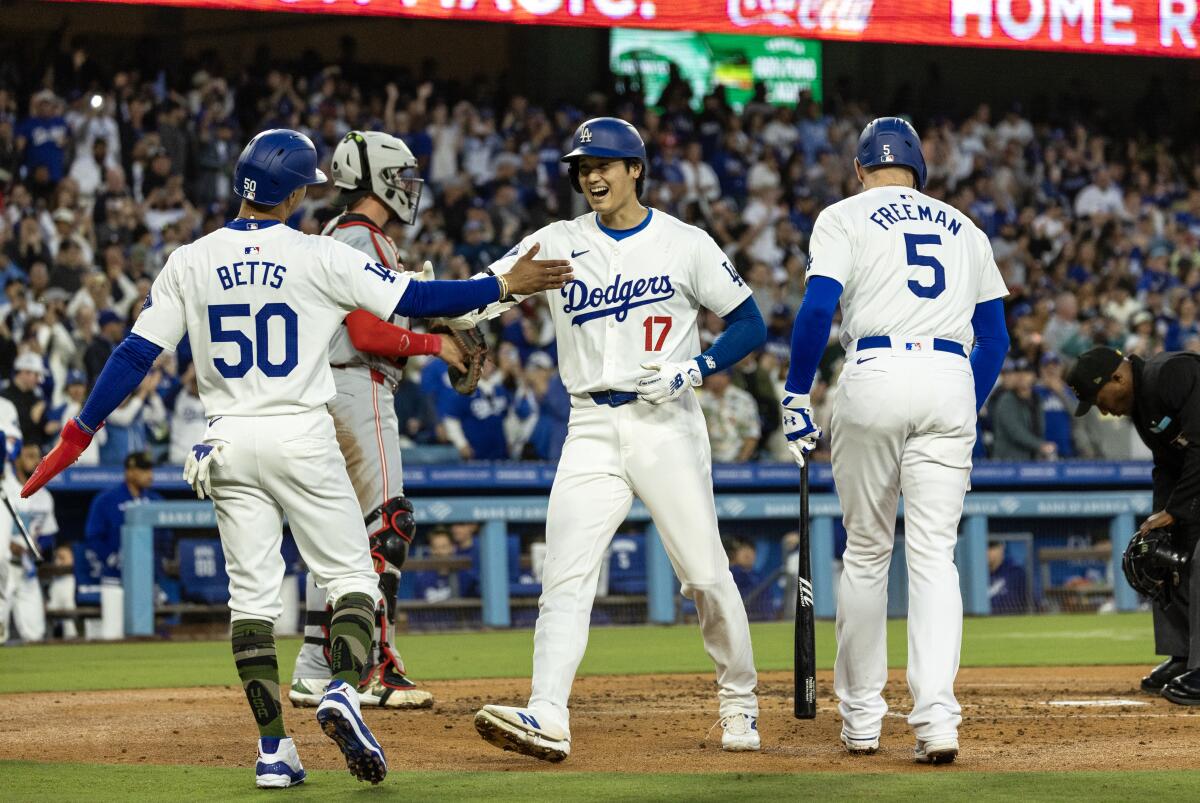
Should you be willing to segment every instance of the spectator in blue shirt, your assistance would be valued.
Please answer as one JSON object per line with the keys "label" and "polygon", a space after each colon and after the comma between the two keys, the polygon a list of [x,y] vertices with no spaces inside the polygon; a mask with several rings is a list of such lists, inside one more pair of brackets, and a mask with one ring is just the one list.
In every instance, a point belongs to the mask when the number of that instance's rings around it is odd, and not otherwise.
{"label": "spectator in blue shirt", "polygon": [[464,459],[493,460],[504,460],[510,458],[504,425],[512,400],[512,392],[503,384],[503,377],[496,369],[492,361],[488,360],[485,364],[482,377],[474,393],[468,397],[457,393],[448,403],[444,423],[448,440],[457,448]]}
{"label": "spectator in blue shirt", "polygon": [[1164,293],[1179,284],[1178,280],[1170,271],[1168,264],[1170,248],[1164,245],[1156,245],[1150,250],[1149,257],[1144,266],[1137,285],[1138,293]]}
{"label": "spectator in blue shirt", "polygon": [[16,130],[18,151],[24,151],[23,167],[36,183],[41,183],[38,173],[40,168],[45,171],[45,180],[56,184],[65,175],[65,156],[69,133],[67,122],[59,112],[59,100],[50,89],[35,94],[32,100],[32,116],[21,121]]}
{"label": "spectator in blue shirt", "polygon": [[1164,345],[1164,351],[1177,351],[1185,349],[1188,340],[1200,334],[1200,320],[1198,320],[1198,308],[1194,299],[1190,296],[1185,296],[1180,300],[1177,310],[1177,316],[1170,320],[1167,329]]}
{"label": "spectator in blue shirt", "polygon": [[1063,366],[1057,354],[1048,351],[1040,360],[1038,380],[1034,387],[1034,392],[1042,401],[1044,427],[1043,438],[1056,445],[1058,458],[1070,458],[1076,456],[1072,434],[1072,423],[1073,413],[1077,405],[1077,400],[1070,388],[1063,379]]}
{"label": "spectator in blue shirt", "polygon": [[759,573],[755,569],[757,554],[755,546],[751,543],[743,541],[733,541],[729,550],[730,570],[743,600],[759,585],[762,579]]}
{"label": "spectator in blue shirt", "polygon": [[526,377],[534,397],[538,401],[537,421],[529,438],[534,454],[538,459],[558,462],[567,433],[570,410],[570,398],[555,368],[553,360],[544,352],[534,352],[526,365]]}
{"label": "spectator in blue shirt", "polygon": [[1005,543],[1001,541],[991,541],[988,547],[989,577],[989,596],[992,613],[1026,613],[1028,605],[1026,572],[1023,568],[1012,563],[1006,557]]}
{"label": "spectator in blue shirt", "polygon": [[[416,598],[429,603],[436,603],[459,597],[460,593],[457,571],[442,569],[418,571],[413,574],[414,594]],[[439,527],[430,531],[428,536],[430,559],[449,559],[454,557],[456,552],[455,546],[448,530]]]}
{"label": "spectator in blue shirt", "polygon": [[[152,461],[146,452],[134,452],[124,459],[125,478],[121,484],[97,495],[93,500],[89,509],[85,527],[84,543],[103,563],[102,580],[120,582],[121,572],[121,530],[125,521],[125,511],[129,506],[162,499],[161,494],[151,490],[153,482]],[[156,554],[166,554],[158,548],[169,545],[169,531],[156,531]],[[159,573],[158,563],[156,559],[156,578]],[[160,538],[166,542],[160,544]]]}
{"label": "spectator in blue shirt", "polygon": [[454,543],[456,556],[470,559],[472,568],[459,570],[457,576],[459,595],[465,597],[480,597],[480,584],[478,571],[479,559],[479,549],[475,539],[480,526],[476,523],[457,523],[450,526],[450,536]]}

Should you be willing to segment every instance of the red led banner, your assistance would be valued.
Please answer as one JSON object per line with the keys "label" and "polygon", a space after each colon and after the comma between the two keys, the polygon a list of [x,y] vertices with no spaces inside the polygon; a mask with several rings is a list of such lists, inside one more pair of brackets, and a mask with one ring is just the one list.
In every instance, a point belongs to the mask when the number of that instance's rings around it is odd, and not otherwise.
{"label": "red led banner", "polygon": [[786,35],[815,39],[1010,48],[1058,51],[1191,57],[1197,55],[1199,0],[101,0],[107,2],[264,11],[285,11],[595,27],[617,26],[727,33]]}

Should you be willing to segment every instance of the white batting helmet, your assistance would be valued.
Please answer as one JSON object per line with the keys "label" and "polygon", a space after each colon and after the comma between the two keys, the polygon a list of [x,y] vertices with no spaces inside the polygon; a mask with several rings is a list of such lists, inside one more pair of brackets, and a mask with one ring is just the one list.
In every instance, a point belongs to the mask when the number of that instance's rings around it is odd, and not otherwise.
{"label": "white batting helmet", "polygon": [[417,161],[403,141],[387,133],[371,131],[350,131],[339,144],[332,155],[331,175],[337,192],[333,203],[347,207],[363,194],[371,193],[390,208],[402,223],[411,224],[415,221],[424,180],[402,175],[403,171],[417,167]]}

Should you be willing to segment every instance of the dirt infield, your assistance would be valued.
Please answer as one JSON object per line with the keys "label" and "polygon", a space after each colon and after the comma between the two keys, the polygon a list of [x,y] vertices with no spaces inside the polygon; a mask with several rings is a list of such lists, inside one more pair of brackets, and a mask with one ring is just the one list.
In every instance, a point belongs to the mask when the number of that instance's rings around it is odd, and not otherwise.
{"label": "dirt infield", "polygon": [[[819,675],[819,718],[805,723],[791,718],[790,675],[774,671],[761,677],[763,751],[758,754],[726,754],[719,750],[719,728],[704,736],[716,719],[714,686],[710,676],[686,675],[581,678],[573,700],[573,755],[561,765],[552,765],[498,750],[480,741],[472,725],[473,711],[488,702],[516,704],[529,693],[526,679],[426,683],[438,698],[434,708],[423,712],[369,711],[367,719],[387,751],[392,769],[636,772],[786,772],[827,770],[873,772],[930,771],[911,762],[912,740],[903,717],[910,705],[901,671],[892,673],[880,754],[852,759],[838,746],[839,721],[832,696],[830,672]],[[964,711],[961,760],[946,771],[1170,769],[1191,766],[1200,750],[1200,709],[1184,708],[1135,691],[1143,667],[965,669],[959,674],[958,691]],[[256,735],[240,688],[218,688],[17,694],[0,696],[0,756],[12,759],[94,762],[253,766]],[[287,708],[286,717],[307,768],[332,769],[344,767],[336,748],[318,731],[312,709]],[[1134,705],[1049,705],[1053,701],[1097,701],[1113,699],[1132,701]]]}

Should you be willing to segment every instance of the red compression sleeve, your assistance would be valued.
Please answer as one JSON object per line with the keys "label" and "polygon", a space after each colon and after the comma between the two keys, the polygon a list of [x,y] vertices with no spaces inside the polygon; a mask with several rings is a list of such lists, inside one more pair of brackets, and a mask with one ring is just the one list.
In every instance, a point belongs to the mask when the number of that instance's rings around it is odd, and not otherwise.
{"label": "red compression sleeve", "polygon": [[441,350],[441,340],[439,335],[417,333],[384,321],[363,310],[355,310],[347,315],[345,322],[351,341],[355,348],[370,354],[387,358],[407,357],[422,355],[439,355]]}

